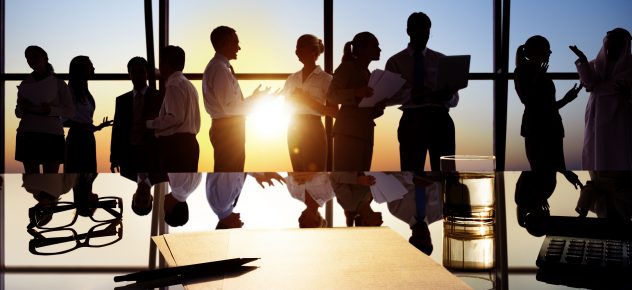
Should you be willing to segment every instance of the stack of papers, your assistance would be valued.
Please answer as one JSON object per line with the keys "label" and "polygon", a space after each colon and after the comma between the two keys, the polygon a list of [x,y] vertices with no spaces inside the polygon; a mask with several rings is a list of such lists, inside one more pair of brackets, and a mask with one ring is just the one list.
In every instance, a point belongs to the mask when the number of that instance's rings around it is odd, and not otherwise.
{"label": "stack of papers", "polygon": [[371,107],[383,100],[391,97],[397,93],[406,82],[400,75],[392,72],[377,69],[372,72],[370,77],[368,86],[374,89],[372,97],[362,99],[358,106],[361,107]]}
{"label": "stack of papers", "polygon": [[402,199],[403,197],[408,191],[406,188],[395,176],[381,172],[365,172],[365,175],[370,175],[375,177],[375,184],[372,186],[370,188],[372,194],[375,202],[379,203],[390,202],[395,200]]}

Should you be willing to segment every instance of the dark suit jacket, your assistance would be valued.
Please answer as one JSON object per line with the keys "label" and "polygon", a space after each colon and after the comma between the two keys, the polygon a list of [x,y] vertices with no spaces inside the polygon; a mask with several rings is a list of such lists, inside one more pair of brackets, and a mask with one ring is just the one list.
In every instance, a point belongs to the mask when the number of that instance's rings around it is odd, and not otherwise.
{"label": "dark suit jacket", "polygon": [[337,115],[333,129],[333,133],[355,137],[373,145],[374,133],[374,119],[382,115],[383,111],[370,107],[362,108],[358,107],[359,100],[354,95],[355,89],[367,86],[369,81],[370,74],[367,69],[360,66],[354,61],[343,61],[335,71],[328,91],[327,100],[332,103],[341,105],[339,113]]}
{"label": "dark suit jacket", "polygon": [[[143,134],[144,145],[141,150],[135,149],[131,142],[131,132],[133,120],[133,92],[131,91],[116,98],[115,114],[112,132],[110,162],[119,165],[121,170],[121,175],[130,179],[136,181],[136,174],[141,170],[148,173],[152,168],[157,169],[157,165],[151,164],[154,159],[158,165],[158,160],[156,140],[153,130],[146,128]],[[157,117],[163,101],[163,94],[149,87],[144,95],[143,120],[150,120]],[[145,160],[144,164],[138,164],[139,160]],[[133,154],[144,154],[144,156],[133,156]]]}

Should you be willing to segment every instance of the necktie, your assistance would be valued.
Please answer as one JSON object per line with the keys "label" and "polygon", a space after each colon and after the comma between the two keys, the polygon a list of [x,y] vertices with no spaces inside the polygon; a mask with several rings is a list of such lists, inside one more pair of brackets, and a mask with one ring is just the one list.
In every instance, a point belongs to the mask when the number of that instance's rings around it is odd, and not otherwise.
{"label": "necktie", "polygon": [[231,72],[234,76],[236,75],[233,67],[231,66],[233,65],[229,65],[229,68]]}
{"label": "necktie", "polygon": [[421,185],[415,185],[415,200],[416,204],[417,218],[416,218],[418,222],[423,222],[425,218],[425,210],[426,200],[425,202],[426,196],[425,187]]}
{"label": "necktie", "polygon": [[421,88],[424,86],[425,72],[425,65],[424,61],[425,57],[423,53],[423,51],[415,51],[413,55],[414,57],[414,65],[413,86],[416,88]]}

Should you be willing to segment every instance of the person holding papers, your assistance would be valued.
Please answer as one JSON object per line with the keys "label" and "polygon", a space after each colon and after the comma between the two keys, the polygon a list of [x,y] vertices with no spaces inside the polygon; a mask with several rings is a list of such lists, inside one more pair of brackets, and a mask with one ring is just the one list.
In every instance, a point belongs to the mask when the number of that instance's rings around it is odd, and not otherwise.
{"label": "person holding papers", "polygon": [[345,44],[342,62],[335,72],[326,99],[332,103],[341,105],[340,110],[337,115],[333,130],[334,140],[333,171],[366,171],[370,170],[373,148],[375,119],[383,114],[384,110],[383,102],[371,107],[359,107],[360,100],[373,96],[373,89],[368,86],[370,75],[368,68],[371,61],[379,60],[381,50],[377,38],[369,32],[360,32],[353,39]]}
{"label": "person holding papers", "polygon": [[306,34],[299,37],[296,46],[296,55],[303,66],[302,70],[290,75],[286,81],[283,91],[288,99],[295,103],[296,107],[292,118],[288,126],[288,146],[293,172],[317,172],[326,170],[327,140],[324,126],[321,120],[321,115],[335,116],[337,112],[337,106],[326,106],[325,102],[327,90],[333,77],[322,70],[315,62],[324,51],[323,42],[314,35]]}
{"label": "person holding papers", "polygon": [[61,117],[71,118],[75,113],[75,109],[70,91],[64,81],[55,76],[52,65],[48,61],[47,52],[38,46],[28,46],[25,51],[25,55],[28,65],[33,71],[18,87],[17,102],[15,113],[20,120],[17,130],[15,156],[16,160],[22,162],[26,173],[39,173],[41,164],[43,173],[58,173],[60,164],[64,162],[65,143],[63,126]]}
{"label": "person holding papers", "polygon": [[448,86],[440,88],[436,87],[436,76],[439,60],[444,55],[426,47],[430,34],[431,20],[424,12],[415,12],[410,15],[407,22],[407,33],[411,40],[406,48],[388,59],[385,69],[401,75],[406,80],[406,84],[395,97],[388,102],[403,104],[400,108],[403,112],[398,129],[398,140],[400,144],[400,166],[402,171],[423,171],[426,158],[426,151],[430,156],[430,164],[433,171],[440,170],[440,156],[455,154],[455,130],[453,121],[449,114],[449,109],[456,106],[459,100],[457,89]]}

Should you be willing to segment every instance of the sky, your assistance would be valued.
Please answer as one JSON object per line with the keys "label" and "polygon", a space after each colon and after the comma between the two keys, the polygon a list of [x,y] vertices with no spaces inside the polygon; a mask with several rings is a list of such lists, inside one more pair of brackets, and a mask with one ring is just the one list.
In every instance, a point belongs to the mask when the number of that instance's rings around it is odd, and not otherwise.
{"label": "sky", "polygon": [[[6,0],[5,73],[30,73],[23,55],[24,48],[33,44],[42,46],[48,52],[50,61],[58,72],[65,73],[73,56],[86,55],[91,58],[97,73],[126,73],[126,62],[133,56],[146,56],[142,1]],[[323,38],[323,1],[189,1],[171,1],[169,43],[183,47],[187,55],[185,72],[201,73],[214,53],[209,40],[210,31],[216,26],[227,25],[237,29],[242,49],[233,64],[237,73],[293,73],[302,67],[294,55],[295,39],[308,32]],[[383,69],[387,58],[403,49],[408,41],[405,31],[406,19],[411,12],[423,11],[432,19],[432,29],[428,47],[449,55],[472,54],[471,72],[492,72],[492,0],[413,1],[409,0],[386,1],[334,0],[334,66],[338,66],[344,44],[360,31],[371,31],[378,38],[382,52],[380,60],[371,63],[370,69]],[[515,0],[511,2],[510,53],[510,71],[513,71],[514,50],[530,36],[539,34],[549,38],[552,52],[549,72],[574,72],[574,56],[566,46],[576,44],[590,59],[596,55],[606,32],[616,27],[632,30],[632,1],[620,0],[589,1],[585,0]],[[492,81],[470,81],[468,88],[462,90],[459,105],[450,111],[456,126],[457,154],[493,155]],[[291,171],[286,141],[286,127],[280,107],[283,102],[274,101],[255,116],[250,117],[247,124],[246,171]],[[396,132],[401,112],[395,108],[388,108],[384,116],[376,120],[376,136],[372,170],[399,170],[398,146]],[[589,93],[581,92],[579,98],[561,110],[566,131],[565,150],[568,169],[580,169],[583,134],[583,114]],[[510,82],[509,95],[506,170],[519,170],[528,168],[519,129],[523,109]],[[22,172],[22,165],[14,160],[15,131],[18,121],[14,113],[17,82],[5,82],[5,166],[7,172]],[[90,89],[98,105],[93,119],[100,120],[106,116],[113,117],[115,97],[131,90],[131,83],[124,81],[90,81]],[[201,147],[199,171],[212,171],[212,150],[208,136],[210,118],[202,107],[202,128],[197,137]],[[109,172],[109,156],[110,128],[96,133],[99,172]],[[244,95],[249,95],[258,84],[279,88],[284,84],[280,81],[240,81]],[[573,85],[573,81],[556,81],[558,99]],[[157,32],[157,1],[155,1],[154,26]],[[194,81],[201,99],[200,81]]]}

